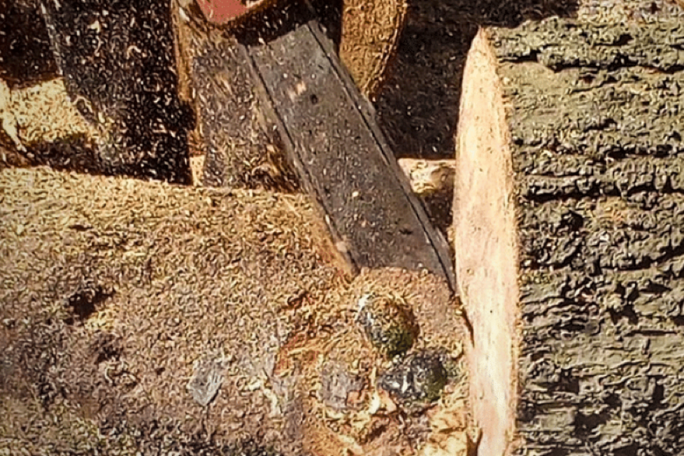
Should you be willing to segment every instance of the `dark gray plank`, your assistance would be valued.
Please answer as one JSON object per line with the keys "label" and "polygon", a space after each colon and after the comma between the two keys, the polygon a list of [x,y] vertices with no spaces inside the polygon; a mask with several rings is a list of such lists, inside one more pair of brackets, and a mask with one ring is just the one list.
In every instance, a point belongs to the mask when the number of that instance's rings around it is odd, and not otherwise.
{"label": "dark gray plank", "polygon": [[248,55],[257,84],[261,83],[262,104],[270,113],[281,134],[282,141],[303,185],[316,199],[325,214],[326,220],[339,248],[355,267],[400,267],[408,269],[425,269],[444,277],[454,286],[454,278],[448,246],[442,235],[433,228],[421,204],[411,191],[407,180],[401,171],[378,126],[370,103],[362,97],[338,58],[331,43],[314,17],[292,24],[285,33],[270,33],[265,40],[263,36],[240,49]]}
{"label": "dark gray plank", "polygon": [[205,185],[235,187],[255,187],[262,183],[254,171],[264,164],[267,156],[266,148],[271,141],[262,125],[254,119],[255,110],[259,108],[254,93],[254,87],[245,53],[239,51],[235,37],[221,37],[204,42],[192,64],[193,85],[197,96],[198,114],[206,149],[206,159],[203,180]]}

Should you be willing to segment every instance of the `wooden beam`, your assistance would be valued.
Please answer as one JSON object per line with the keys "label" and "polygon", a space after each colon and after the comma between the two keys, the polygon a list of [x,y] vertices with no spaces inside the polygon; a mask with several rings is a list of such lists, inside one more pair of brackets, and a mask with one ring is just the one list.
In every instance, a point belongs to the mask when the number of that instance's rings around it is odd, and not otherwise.
{"label": "wooden beam", "polygon": [[269,23],[282,25],[259,34],[242,36],[239,49],[250,65],[262,106],[279,131],[282,143],[304,187],[321,208],[338,249],[356,269],[394,266],[411,270],[426,269],[445,278],[453,285],[454,279],[448,246],[444,238],[431,224],[420,201],[412,192],[407,179],[401,170],[378,125],[371,104],[362,96],[338,57],[310,8],[294,4],[291,9],[273,18]]}

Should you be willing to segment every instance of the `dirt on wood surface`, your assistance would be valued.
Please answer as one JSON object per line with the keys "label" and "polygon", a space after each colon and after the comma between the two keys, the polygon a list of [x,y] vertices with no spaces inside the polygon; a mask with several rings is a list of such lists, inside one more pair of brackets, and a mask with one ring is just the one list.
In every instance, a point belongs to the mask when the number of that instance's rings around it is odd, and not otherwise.
{"label": "dirt on wood surface", "polygon": [[[169,454],[318,454],[386,454],[385,448],[394,448],[394,454],[466,454],[465,377],[461,365],[461,327],[458,310],[445,283],[428,274],[392,270],[366,271],[352,282],[336,267],[335,253],[305,196],[186,187],[128,179],[62,173],[39,167],[29,169],[7,168],[0,171],[0,335],[0,415],[11,418],[0,420],[0,452],[38,454]],[[387,360],[368,342],[356,320],[360,299],[369,293],[392,295],[408,306],[420,331],[405,359]],[[390,380],[416,364],[415,360],[438,360],[449,379],[438,401],[418,407],[393,393]],[[388,390],[376,386],[383,377]]]}

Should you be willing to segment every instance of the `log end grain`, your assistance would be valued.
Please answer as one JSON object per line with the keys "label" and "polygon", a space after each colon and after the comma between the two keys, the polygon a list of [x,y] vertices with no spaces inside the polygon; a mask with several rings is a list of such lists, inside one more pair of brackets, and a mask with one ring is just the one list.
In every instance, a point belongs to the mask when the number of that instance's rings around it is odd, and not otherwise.
{"label": "log end grain", "polygon": [[456,274],[460,292],[474,331],[474,342],[468,351],[468,360],[471,371],[471,401],[474,418],[481,428],[480,455],[503,455],[514,427],[515,380],[516,374],[514,367],[518,293],[516,263],[515,216],[511,198],[513,188],[508,128],[503,103],[502,88],[496,72],[496,58],[489,44],[486,32],[480,31],[474,40],[465,70],[458,139],[454,210],[455,215]]}

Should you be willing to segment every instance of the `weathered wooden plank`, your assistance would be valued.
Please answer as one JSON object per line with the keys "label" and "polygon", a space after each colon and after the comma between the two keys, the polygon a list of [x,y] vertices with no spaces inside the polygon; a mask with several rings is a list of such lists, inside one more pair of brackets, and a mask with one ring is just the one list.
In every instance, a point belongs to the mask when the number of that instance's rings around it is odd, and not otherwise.
{"label": "weathered wooden plank", "polygon": [[193,83],[197,98],[197,108],[205,147],[207,152],[203,180],[205,185],[249,188],[258,187],[289,189],[296,187],[297,178],[286,163],[278,145],[279,137],[272,124],[262,117],[246,54],[240,51],[235,36],[216,35],[199,44],[198,55],[193,59],[192,70]]}
{"label": "weathered wooden plank", "polygon": [[248,58],[265,108],[277,126],[284,146],[304,186],[320,205],[339,249],[355,267],[375,267],[394,266],[410,269],[427,269],[446,278],[453,284],[454,279],[447,243],[431,224],[421,204],[412,192],[377,124],[371,105],[360,93],[334,51],[334,47],[309,9],[300,5],[296,14],[291,11],[284,17],[272,20],[269,24],[281,24],[256,37],[243,37],[244,46],[238,47]]}
{"label": "weathered wooden plank", "polygon": [[[258,97],[252,96],[255,89],[251,78],[243,76],[246,66],[232,48],[237,37],[252,36],[241,41],[249,42],[258,31],[263,35],[266,28],[276,32],[282,28],[281,22],[292,22],[300,9],[296,3],[273,0],[247,2],[248,11],[227,21],[219,20],[223,15],[211,15],[211,11],[204,11],[192,0],[175,0],[174,12],[178,19],[180,80],[189,79],[194,95],[187,96],[196,106],[201,127],[202,148],[207,152],[206,168],[203,179],[206,185],[289,190],[296,188],[296,176],[287,164],[272,125],[259,116]],[[315,0],[311,3],[327,35],[339,48],[340,57],[364,95],[372,97],[381,85],[405,16],[405,6],[402,0],[374,0],[366,4],[361,15],[353,2],[342,8],[343,0]],[[228,0],[204,6],[219,7],[233,4],[234,0]]]}

